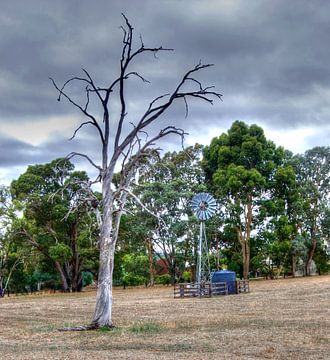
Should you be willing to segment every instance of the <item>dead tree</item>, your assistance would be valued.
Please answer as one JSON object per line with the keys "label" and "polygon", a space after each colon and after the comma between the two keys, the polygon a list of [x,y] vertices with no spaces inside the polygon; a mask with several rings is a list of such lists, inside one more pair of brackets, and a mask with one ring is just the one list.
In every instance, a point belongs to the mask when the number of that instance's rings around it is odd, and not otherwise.
{"label": "dead tree", "polygon": [[[59,94],[58,101],[64,98],[80,111],[85,116],[85,120],[75,129],[72,139],[84,126],[90,126],[95,128],[101,143],[102,150],[102,162],[98,165],[89,155],[76,152],[69,154],[69,158],[78,157],[83,157],[98,171],[99,175],[96,181],[101,182],[103,200],[102,207],[103,211],[100,229],[99,252],[99,266],[96,305],[94,317],[90,326],[76,328],[80,330],[102,327],[112,327],[112,280],[114,264],[114,257],[120,222],[126,200],[130,193],[129,188],[137,170],[145,160],[158,150],[153,148],[158,140],[172,134],[176,134],[183,139],[185,134],[184,130],[173,126],[168,126],[159,130],[154,136],[147,135],[148,128],[154,123],[178,100],[182,100],[188,115],[188,99],[191,98],[205,101],[212,104],[214,98],[221,99],[221,94],[215,91],[213,87],[205,87],[194,77],[195,73],[213,65],[200,63],[185,73],[172,92],[156,97],[150,102],[142,116],[135,121],[130,130],[124,132],[124,126],[127,121],[127,103],[125,95],[126,85],[130,78],[136,77],[144,82],[148,82],[142,75],[130,69],[132,64],[140,55],[148,53],[155,55],[161,52],[173,50],[161,46],[153,48],[146,47],[140,36],[140,44],[138,48],[133,47],[133,28],[127,18],[123,14],[124,23],[122,27],[123,35],[119,75],[108,87],[98,87],[89,72],[83,69],[83,75],[70,78],[60,87],[52,78],[51,81]],[[74,99],[70,94],[68,87],[72,82],[82,84],[86,96],[82,103]],[[119,100],[120,108],[115,128],[110,125],[110,110],[115,100]],[[97,116],[90,110],[92,98],[97,100],[102,108],[102,116]],[[116,173],[116,187],[113,186],[115,171]]]}

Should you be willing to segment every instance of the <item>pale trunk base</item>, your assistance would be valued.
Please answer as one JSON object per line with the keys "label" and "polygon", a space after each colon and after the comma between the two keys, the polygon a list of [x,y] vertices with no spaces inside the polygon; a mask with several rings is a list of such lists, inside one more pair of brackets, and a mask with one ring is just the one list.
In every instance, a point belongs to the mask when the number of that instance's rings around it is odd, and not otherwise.
{"label": "pale trunk base", "polygon": [[98,281],[96,303],[95,309],[94,316],[92,323],[96,327],[101,327],[106,326],[111,327],[113,326],[112,319],[112,304],[113,300],[112,293],[112,287],[113,283],[112,278],[114,262],[115,244],[109,241],[104,241],[103,245],[100,250],[100,259]]}
{"label": "pale trunk base", "polygon": [[97,293],[96,304],[94,316],[92,323],[97,327],[101,327],[106,326],[111,327],[113,326],[112,319],[112,289],[111,282],[100,284],[98,286]]}

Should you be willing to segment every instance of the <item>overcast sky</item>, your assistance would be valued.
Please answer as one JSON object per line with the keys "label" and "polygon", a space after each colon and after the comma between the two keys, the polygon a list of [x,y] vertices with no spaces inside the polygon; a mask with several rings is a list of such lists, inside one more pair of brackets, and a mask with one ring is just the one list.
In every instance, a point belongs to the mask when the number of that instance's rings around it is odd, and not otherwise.
{"label": "overcast sky", "polygon": [[[301,153],[315,146],[329,146],[330,124],[328,116],[330,112],[330,2],[326,0],[241,0],[132,0],[128,1],[104,0],[0,0],[0,183],[7,184],[25,170],[28,164],[44,163],[73,151],[85,151],[94,156],[99,149],[93,129],[82,132],[74,141],[68,141],[79,121],[84,120],[77,110],[64,101],[58,102],[56,92],[48,77],[53,77],[60,85],[71,77],[81,75],[81,68],[87,69],[101,86],[110,83],[117,74],[120,57],[122,33],[119,27],[124,24],[121,12],[125,13],[134,27],[136,46],[140,45],[140,34],[146,46],[174,48],[173,52],[160,53],[157,57],[145,56],[134,64],[133,71],[137,71],[152,83],[144,84],[136,79],[130,82],[127,94],[128,108],[128,121],[133,121],[148,105],[154,97],[171,91],[185,72],[200,62],[213,63],[214,67],[201,71],[197,78],[205,85],[214,85],[223,95],[223,101],[215,101],[213,106],[199,101],[190,102],[189,117],[185,118],[185,104],[177,104],[159,123],[159,128],[171,124],[182,127],[190,134],[186,139],[186,146],[195,143],[209,144],[212,138],[228,130],[234,120],[257,124],[264,129],[267,137],[295,153]],[[166,150],[179,149],[180,141],[170,137],[163,146]]]}

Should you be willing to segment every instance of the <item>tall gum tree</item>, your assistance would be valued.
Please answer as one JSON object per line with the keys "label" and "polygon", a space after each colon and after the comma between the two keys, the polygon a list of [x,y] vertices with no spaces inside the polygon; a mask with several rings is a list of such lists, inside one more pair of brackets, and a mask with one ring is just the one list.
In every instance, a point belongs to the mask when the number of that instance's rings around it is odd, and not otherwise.
{"label": "tall gum tree", "polygon": [[207,181],[214,192],[226,209],[227,222],[235,228],[237,239],[241,247],[243,266],[243,276],[246,280],[249,275],[250,253],[250,243],[251,233],[256,225],[256,219],[260,211],[261,200],[271,196],[268,186],[274,176],[276,169],[282,162],[285,151],[281,148],[277,148],[273,142],[267,140],[262,129],[256,125],[249,126],[242,121],[235,121],[229,130],[213,140],[209,146],[205,146],[203,164]]}
{"label": "tall gum tree", "polygon": [[84,184],[88,179],[86,173],[74,170],[73,164],[68,159],[58,159],[46,164],[29,166],[25,173],[11,183],[11,195],[22,211],[22,217],[16,220],[12,231],[17,241],[24,241],[26,245],[38,251],[54,266],[60,278],[63,291],[80,291],[82,287],[82,273],[85,263],[95,258],[96,249],[94,241],[89,239],[96,227],[94,219],[89,214],[89,205],[84,201],[86,197],[85,191],[80,184]]}
{"label": "tall gum tree", "polygon": [[0,297],[2,297],[7,290],[11,277],[17,266],[23,262],[25,249],[21,248],[17,249],[15,245],[13,236],[11,234],[12,225],[16,218],[15,210],[16,210],[11,197],[9,188],[2,185],[0,185]]}
{"label": "tall gum tree", "polygon": [[302,155],[297,155],[294,160],[294,164],[299,184],[299,190],[303,205],[301,215],[300,233],[305,233],[308,239],[308,250],[305,268],[306,275],[310,275],[313,258],[318,245],[322,247],[322,243],[327,240],[327,232],[325,224],[330,205],[330,147],[317,147],[308,150]]}
{"label": "tall gum tree", "polygon": [[[192,223],[195,218],[192,214],[190,203],[193,195],[206,190],[205,181],[200,163],[202,149],[202,145],[197,145],[188,147],[179,152],[168,152],[160,159],[156,160],[145,167],[145,171],[141,171],[140,175],[139,184],[132,189],[137,198],[153,213],[151,214],[133,204],[131,211],[135,213],[136,219],[139,225],[145,224],[145,234],[146,240],[153,248],[158,258],[164,258],[168,266],[172,278],[170,282],[174,283],[176,278],[182,276],[187,261],[193,264],[192,254],[194,246],[193,225]],[[160,224],[152,214],[157,214],[163,220]]]}
{"label": "tall gum tree", "polygon": [[[143,114],[131,122],[132,126],[131,130],[127,130],[129,123],[127,118],[128,112],[128,103],[126,97],[127,83],[132,78],[138,78],[144,83],[148,82],[142,75],[134,70],[132,66],[141,55],[151,54],[155,56],[159,53],[173,50],[161,47],[146,47],[141,36],[139,47],[135,46],[133,42],[133,27],[123,14],[124,24],[121,28],[123,32],[119,74],[109,85],[100,87],[96,84],[88,71],[83,68],[83,75],[70,78],[61,86],[57,85],[56,80],[50,79],[59,94],[58,100],[65,98],[84,115],[85,119],[74,132],[73,137],[85,126],[90,126],[96,129],[101,146],[101,162],[97,163],[88,154],[73,152],[68,157],[81,157],[87,160],[100,173],[96,181],[100,181],[102,189],[102,215],[100,221],[99,266],[97,292],[94,316],[91,325],[82,329],[113,326],[112,315],[112,283],[114,263],[114,257],[120,222],[127,197],[130,192],[130,185],[140,164],[153,153],[152,149],[159,139],[172,135],[184,136],[184,130],[173,126],[166,126],[151,136],[147,136],[147,132],[154,123],[177,101],[182,100],[188,115],[188,99],[197,99],[212,104],[214,99],[221,99],[221,94],[215,91],[213,87],[205,87],[195,78],[195,74],[201,70],[208,68],[213,65],[199,63],[184,74],[172,92],[155,97],[147,106]],[[69,85],[73,83],[81,84],[84,97],[81,101],[70,95]],[[95,114],[90,104],[97,100],[102,110],[100,114]],[[119,171],[119,179],[114,189],[113,182],[115,172]],[[118,116],[114,119],[113,112],[119,104]]]}

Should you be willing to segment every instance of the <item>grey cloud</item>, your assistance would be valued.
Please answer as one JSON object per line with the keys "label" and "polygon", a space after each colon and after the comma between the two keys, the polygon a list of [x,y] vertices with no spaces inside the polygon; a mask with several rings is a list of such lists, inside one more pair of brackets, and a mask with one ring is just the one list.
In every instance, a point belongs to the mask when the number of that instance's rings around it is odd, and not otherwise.
{"label": "grey cloud", "polygon": [[[11,172],[16,177],[20,175],[23,171],[23,166],[46,163],[52,161],[53,159],[66,156],[73,151],[87,153],[96,163],[98,159],[98,144],[94,137],[82,136],[79,137],[79,141],[70,141],[66,138],[59,136],[49,139],[38,146],[34,146],[11,137],[0,135],[0,174],[5,169],[14,168]],[[89,168],[88,163],[82,158],[76,157],[71,161],[79,167]],[[92,168],[91,174],[95,173]]]}
{"label": "grey cloud", "polygon": [[28,163],[34,159],[40,157],[40,153],[38,149],[33,146],[23,142],[16,139],[5,136],[0,135],[0,167],[25,165],[24,164]]}
{"label": "grey cloud", "polygon": [[[96,2],[72,0],[68,1],[32,0],[26,2],[12,0],[3,4],[0,19],[0,122],[4,123],[9,120],[23,123],[32,117],[41,121],[50,115],[78,113],[66,101],[56,102],[57,94],[47,77],[53,77],[61,85],[70,77],[81,74],[81,67],[88,69],[99,85],[105,85],[118,74],[122,34],[119,26],[123,24],[121,12],[125,13],[133,24],[138,47],[141,33],[145,45],[175,48],[175,52],[161,53],[156,60],[153,56],[143,56],[133,67],[152,82],[149,86],[133,78],[128,89],[129,101],[128,118],[133,121],[146,107],[152,99],[173,89],[184,72],[201,60],[206,63],[215,63],[214,67],[200,73],[196,76],[206,85],[215,85],[217,90],[224,94],[223,102],[215,102],[213,108],[201,102],[190,102],[189,118],[185,119],[184,104],[177,105],[157,123],[159,128],[171,122],[189,132],[204,131],[216,124],[226,126],[236,119],[257,122],[277,129],[296,128],[307,125],[326,126],[330,108],[329,67],[330,49],[327,45],[330,28],[330,3],[322,0],[311,1],[303,0],[279,1],[265,0],[239,0],[173,1],[139,0],[138,5],[128,0],[100,0]],[[78,151],[88,145],[94,156],[99,146],[83,132],[84,143],[77,141],[67,143],[64,138],[44,139],[42,145],[35,149],[24,143],[15,145],[33,153],[30,159],[45,160],[44,154],[55,157],[67,152],[62,150]],[[7,155],[7,165],[16,161],[13,155]],[[75,97],[79,91],[74,85],[71,89]],[[327,137],[317,140],[327,144]],[[170,145],[174,147],[176,140],[169,140]],[[28,161],[28,152],[21,158]],[[310,145],[316,142],[310,138]]]}

